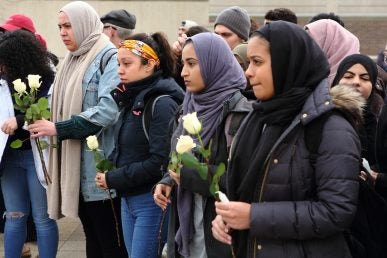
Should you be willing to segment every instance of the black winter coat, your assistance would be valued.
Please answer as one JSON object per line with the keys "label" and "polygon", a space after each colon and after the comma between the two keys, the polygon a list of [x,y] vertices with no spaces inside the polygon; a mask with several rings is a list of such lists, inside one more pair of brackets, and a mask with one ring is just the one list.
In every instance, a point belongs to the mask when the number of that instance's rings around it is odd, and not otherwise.
{"label": "black winter coat", "polygon": [[[170,122],[174,116],[177,107],[183,101],[184,93],[175,81],[171,78],[163,78],[158,73],[142,81],[145,85],[143,90],[134,98],[133,105],[129,107],[124,107],[121,111],[120,116],[115,127],[115,147],[109,158],[115,165],[116,169],[106,174],[106,182],[109,188],[115,188],[121,196],[139,195],[151,191],[152,188],[162,177],[163,172],[161,168],[167,164],[170,150]],[[148,99],[152,96],[166,94],[172,97],[162,97],[156,102],[153,115],[149,127],[149,140],[146,138],[142,122],[143,110]]]}
{"label": "black winter coat", "polygon": [[[349,228],[356,210],[358,191],[358,181],[360,150],[360,142],[357,133],[350,123],[342,116],[334,114],[329,117],[325,123],[321,141],[318,151],[319,155],[315,163],[315,169],[312,168],[304,137],[304,126],[331,109],[340,104],[342,109],[361,112],[361,102],[335,99],[339,96],[349,95],[345,92],[331,97],[329,93],[328,85],[324,82],[319,85],[306,102],[301,112],[277,140],[266,159],[265,173],[261,182],[251,182],[258,190],[254,195],[254,200],[251,206],[248,245],[248,257],[261,258],[342,258],[351,257],[342,232]],[[235,139],[234,147],[238,144],[238,139]]]}

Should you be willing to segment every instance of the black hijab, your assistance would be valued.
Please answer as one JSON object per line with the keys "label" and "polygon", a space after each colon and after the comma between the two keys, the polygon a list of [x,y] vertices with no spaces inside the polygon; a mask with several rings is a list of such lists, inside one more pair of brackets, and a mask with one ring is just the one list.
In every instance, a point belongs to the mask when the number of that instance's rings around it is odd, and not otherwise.
{"label": "black hijab", "polygon": [[338,67],[337,73],[332,83],[332,87],[336,86],[346,73],[353,65],[357,64],[361,64],[366,70],[370,77],[370,79],[372,86],[371,96],[367,100],[367,104],[363,113],[363,123],[359,130],[359,136],[361,141],[362,149],[362,157],[367,159],[367,160],[372,167],[376,165],[375,142],[376,138],[377,120],[377,114],[379,110],[375,112],[373,110],[373,106],[377,101],[376,85],[377,81],[378,71],[376,65],[373,60],[369,57],[365,55],[359,54],[354,54],[348,56],[342,61]]}
{"label": "black hijab", "polygon": [[[270,45],[271,62],[274,86],[274,97],[266,101],[259,102],[254,105],[254,110],[250,115],[238,134],[240,138],[236,143],[229,166],[228,175],[228,194],[231,200],[241,201],[249,203],[256,201],[256,194],[260,189],[266,160],[271,148],[291,121],[299,114],[306,100],[321,81],[328,77],[329,71],[329,64],[321,49],[303,29],[294,24],[282,21],[274,21],[262,27],[251,36],[262,37],[268,41]],[[233,237],[238,257],[246,257],[248,231],[235,231]]]}
{"label": "black hijab", "polygon": [[354,54],[348,56],[342,60],[338,67],[337,73],[332,83],[332,87],[337,85],[344,75],[352,66],[356,64],[360,64],[365,68],[368,73],[369,74],[372,85],[372,92],[373,92],[376,85],[377,80],[378,72],[375,62],[369,57],[365,55],[359,54]]}

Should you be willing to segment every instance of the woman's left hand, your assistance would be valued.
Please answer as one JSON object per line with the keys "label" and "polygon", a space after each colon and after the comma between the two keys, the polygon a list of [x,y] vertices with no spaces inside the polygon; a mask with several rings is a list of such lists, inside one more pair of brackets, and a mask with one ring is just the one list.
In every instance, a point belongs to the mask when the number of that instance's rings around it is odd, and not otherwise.
{"label": "woman's left hand", "polygon": [[250,229],[250,216],[251,204],[246,203],[242,202],[215,202],[216,213],[221,216],[223,220],[229,228],[240,230]]}
{"label": "woman's left hand", "polygon": [[106,189],[108,189],[106,182],[105,175],[104,173],[98,172],[95,178],[95,180],[97,187],[98,187],[105,190]]}

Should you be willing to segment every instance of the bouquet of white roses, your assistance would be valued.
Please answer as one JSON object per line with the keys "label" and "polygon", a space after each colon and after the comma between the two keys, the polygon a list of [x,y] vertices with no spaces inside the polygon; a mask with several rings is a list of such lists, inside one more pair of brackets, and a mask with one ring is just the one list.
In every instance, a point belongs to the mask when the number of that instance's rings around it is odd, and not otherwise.
{"label": "bouquet of white roses", "polygon": [[[15,93],[13,94],[15,102],[14,104],[14,108],[24,114],[25,124],[23,128],[37,120],[44,119],[49,119],[50,117],[49,103],[47,97],[40,97],[38,100],[37,94],[41,85],[40,78],[42,77],[39,75],[28,75],[27,79],[28,81],[29,91],[27,91],[27,85],[20,79],[15,80],[12,82],[14,87]],[[35,143],[39,153],[39,157],[41,162],[41,165],[46,183],[51,183],[51,180],[48,174],[46,166],[45,158],[42,150],[48,147],[49,145],[47,142],[38,138],[35,138]],[[14,141],[9,145],[13,148],[20,148],[25,140],[29,139],[18,139]]]}
{"label": "bouquet of white roses", "polygon": [[[170,161],[168,168],[174,171],[178,174],[180,174],[181,167],[195,168],[203,180],[207,180],[211,183],[209,191],[215,198],[219,199],[219,181],[225,170],[225,164],[223,163],[217,164],[215,173],[209,173],[210,166],[209,165],[209,161],[211,153],[211,142],[208,148],[205,147],[200,136],[200,132],[202,128],[202,123],[198,120],[196,112],[190,113],[182,117],[183,123],[183,128],[190,134],[195,136],[198,141],[197,145],[191,136],[187,135],[181,135],[178,139],[176,146],[175,151],[172,151]],[[193,150],[198,153],[203,157],[204,162],[200,162],[197,157],[193,154]]]}

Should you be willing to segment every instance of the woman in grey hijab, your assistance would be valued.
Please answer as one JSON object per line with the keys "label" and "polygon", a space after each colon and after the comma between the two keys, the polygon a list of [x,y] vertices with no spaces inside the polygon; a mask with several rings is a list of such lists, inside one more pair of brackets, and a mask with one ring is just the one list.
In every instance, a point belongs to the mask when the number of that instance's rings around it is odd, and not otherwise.
{"label": "woman in grey hijab", "polygon": [[[246,79],[242,70],[225,41],[219,36],[213,33],[200,33],[187,40],[182,53],[183,69],[181,73],[185,83],[187,92],[182,107],[183,115],[197,111],[197,115],[203,126],[200,135],[204,145],[208,147],[211,141],[211,152],[210,165],[215,165],[221,162],[227,163],[228,151],[233,136],[227,128],[232,118],[238,115],[244,116],[250,110],[250,106],[240,92],[246,87]],[[211,220],[215,217],[214,199],[209,190],[209,182],[201,179],[197,170],[182,167],[179,177],[173,170],[155,188],[155,202],[165,210],[172,185],[177,184],[176,210],[171,209],[170,228],[168,243],[168,257],[231,257],[231,251],[228,246],[214,240],[211,234]],[[172,146],[176,146],[176,140],[179,135],[184,134],[181,122],[177,127],[172,138]],[[178,220],[173,218],[177,211]],[[176,247],[177,253],[173,253]]]}

